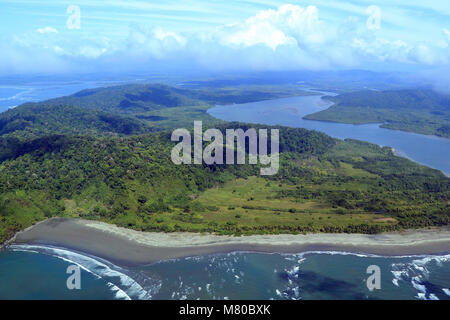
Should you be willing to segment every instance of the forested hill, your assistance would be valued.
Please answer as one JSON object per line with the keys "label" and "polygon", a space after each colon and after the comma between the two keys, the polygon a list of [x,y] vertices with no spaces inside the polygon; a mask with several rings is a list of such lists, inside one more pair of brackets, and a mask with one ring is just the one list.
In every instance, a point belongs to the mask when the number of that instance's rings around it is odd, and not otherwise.
{"label": "forested hill", "polygon": [[0,114],[0,136],[10,136],[23,139],[31,139],[51,134],[91,134],[124,135],[139,134],[156,130],[149,119],[160,119],[152,115],[146,118],[144,111],[161,109],[196,104],[201,104],[179,93],[177,89],[162,85],[125,85],[120,86],[83,90],[73,95],[49,100],[37,103],[26,103]]}
{"label": "forested hill", "polygon": [[47,105],[68,105],[79,106],[90,109],[122,114],[130,114],[173,107],[192,105],[197,105],[201,102],[191,98],[185,94],[187,91],[164,85],[156,84],[147,85],[141,84],[124,85],[83,90],[73,95],[49,100],[44,102]]}
{"label": "forested hill", "polygon": [[49,106],[60,105],[66,105],[79,106],[84,108],[119,114],[134,114],[170,108],[174,108],[182,106],[196,106],[208,104],[221,104],[242,103],[295,95],[308,94],[312,93],[302,91],[297,88],[282,88],[262,86],[256,87],[198,88],[186,88],[170,86],[161,84],[131,84],[124,85],[83,90],[70,96],[47,100],[41,103]]}
{"label": "forested hill", "polygon": [[370,123],[384,123],[382,126],[387,128],[446,137],[450,138],[450,95],[438,93],[432,90],[408,89],[410,90],[379,91],[367,90],[342,94],[334,97],[326,97],[326,99],[336,102],[329,109],[312,114],[305,117],[307,119],[340,122],[357,124]]}
{"label": "forested hill", "polygon": [[130,116],[126,116],[87,109],[71,105],[48,105],[44,103],[28,103],[7,111],[0,114],[0,136],[12,136],[24,139],[34,138],[51,134],[121,134],[126,135],[143,133],[152,131],[152,128],[143,121]]}
{"label": "forested hill", "polygon": [[206,124],[220,124],[220,120],[210,117],[206,112],[210,105],[218,103],[239,103],[273,98],[312,93],[302,91],[296,88],[251,87],[225,88],[207,88],[187,89],[158,84],[132,84],[118,86],[83,90],[73,95],[35,103],[26,103],[0,114],[0,136],[11,136],[23,139],[32,139],[50,134],[88,134],[129,135],[179,127],[192,126],[193,120],[201,120]]}
{"label": "forested hill", "polygon": [[338,104],[350,107],[365,107],[377,109],[406,109],[413,110],[415,109],[446,110],[450,109],[450,96],[440,94],[432,90],[417,90],[409,89],[408,90],[382,91],[367,90],[343,94],[333,97],[326,97],[331,100],[337,102]]}
{"label": "forested hill", "polygon": [[[280,128],[280,170],[276,176],[259,176],[259,165],[174,165],[170,159],[171,150],[174,145],[170,140],[170,131],[124,137],[110,136],[47,136],[23,143],[11,141],[3,146],[4,152],[0,160],[0,242],[8,239],[16,232],[46,218],[53,216],[95,219],[138,230],[153,231],[166,231],[215,232],[223,234],[243,234],[321,232],[350,232],[369,233],[406,228],[445,225],[450,223],[450,180],[437,171],[394,156],[390,148],[383,148],[364,142],[335,140],[324,134],[304,129]],[[229,123],[226,128],[245,128],[245,124]]]}
{"label": "forested hill", "polygon": [[[211,88],[183,89],[157,85],[130,85],[81,91],[73,96],[22,105],[0,115],[0,242],[8,239],[16,232],[46,218],[56,216],[95,219],[139,230],[209,232],[228,234],[297,233],[302,232],[348,232],[371,233],[417,227],[448,225],[450,221],[450,180],[440,172],[395,156],[390,148],[352,140],[340,141],[319,132],[298,128],[280,127],[280,166],[275,176],[260,176],[260,165],[175,165],[170,158],[174,143],[170,139],[172,128],[192,128],[194,120],[204,120],[203,130],[213,127],[223,131],[234,128],[248,129],[250,124],[227,123],[211,117],[205,112],[212,103],[244,102],[303,93],[297,89],[267,88]],[[250,125],[256,129],[268,126]]]}

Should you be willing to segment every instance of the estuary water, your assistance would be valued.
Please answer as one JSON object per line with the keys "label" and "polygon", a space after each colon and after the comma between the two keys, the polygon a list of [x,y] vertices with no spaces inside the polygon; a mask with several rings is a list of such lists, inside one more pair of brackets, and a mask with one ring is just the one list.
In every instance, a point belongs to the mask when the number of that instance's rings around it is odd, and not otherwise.
{"label": "estuary water", "polygon": [[[223,120],[272,125],[280,125],[292,127],[310,129],[322,132],[339,139],[351,138],[366,141],[380,145],[393,147],[397,153],[427,166],[441,170],[445,173],[450,174],[450,139],[395,130],[381,128],[379,124],[373,124],[357,125],[310,120],[303,119],[304,116],[329,108],[333,103],[322,99],[322,95],[313,95],[270,100],[241,104],[215,106],[207,111],[210,115]],[[324,95],[334,95],[333,93],[323,92]]]}

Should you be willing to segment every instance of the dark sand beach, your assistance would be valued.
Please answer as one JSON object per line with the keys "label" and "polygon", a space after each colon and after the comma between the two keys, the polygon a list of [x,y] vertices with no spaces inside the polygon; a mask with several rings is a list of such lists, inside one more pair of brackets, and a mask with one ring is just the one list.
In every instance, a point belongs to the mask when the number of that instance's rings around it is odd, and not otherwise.
{"label": "dark sand beach", "polygon": [[178,233],[168,234],[164,233],[140,232],[94,221],[53,218],[37,224],[17,234],[10,240],[9,244],[41,244],[57,246],[90,254],[123,265],[129,266],[149,264],[162,260],[191,256],[238,251],[249,251],[267,253],[295,253],[311,251],[336,251],[392,256],[432,254],[442,254],[450,252],[450,227],[415,230],[394,233],[386,233],[375,235],[353,234],[317,234],[295,235],[262,235],[235,237],[206,234]]}

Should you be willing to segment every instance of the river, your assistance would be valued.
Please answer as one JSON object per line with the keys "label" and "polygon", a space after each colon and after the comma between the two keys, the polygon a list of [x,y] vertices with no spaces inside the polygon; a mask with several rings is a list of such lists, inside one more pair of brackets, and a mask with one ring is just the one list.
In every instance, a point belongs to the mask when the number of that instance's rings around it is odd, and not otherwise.
{"label": "river", "polygon": [[398,154],[430,167],[438,169],[445,173],[450,175],[450,139],[382,128],[377,124],[370,124],[358,125],[308,120],[303,119],[304,116],[329,108],[333,103],[321,98],[325,95],[335,95],[328,92],[320,92],[324,95],[300,96],[240,104],[216,106],[208,110],[209,114],[217,118],[228,121],[236,121],[259,124],[276,125],[310,129],[320,131],[339,139],[351,138],[370,142],[383,146],[389,146],[395,149]]}

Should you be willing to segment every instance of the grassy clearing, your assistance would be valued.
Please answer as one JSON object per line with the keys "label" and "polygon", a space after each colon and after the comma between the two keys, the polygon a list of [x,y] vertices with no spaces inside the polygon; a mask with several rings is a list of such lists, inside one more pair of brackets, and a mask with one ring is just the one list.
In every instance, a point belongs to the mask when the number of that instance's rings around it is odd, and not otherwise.
{"label": "grassy clearing", "polygon": [[211,205],[217,207],[218,211],[209,211],[202,215],[205,220],[212,221],[219,224],[231,222],[243,227],[250,226],[270,227],[276,225],[288,227],[303,227],[307,226],[314,231],[319,231],[328,226],[336,226],[345,227],[356,224],[373,223],[397,223],[391,220],[383,221],[384,216],[378,214],[358,213],[349,213],[345,214],[323,201],[308,201],[292,198],[276,198],[275,195],[284,190],[292,190],[297,186],[268,181],[260,177],[250,177],[246,179],[238,179],[227,183],[223,186],[210,189],[201,194],[195,201],[203,205]]}

